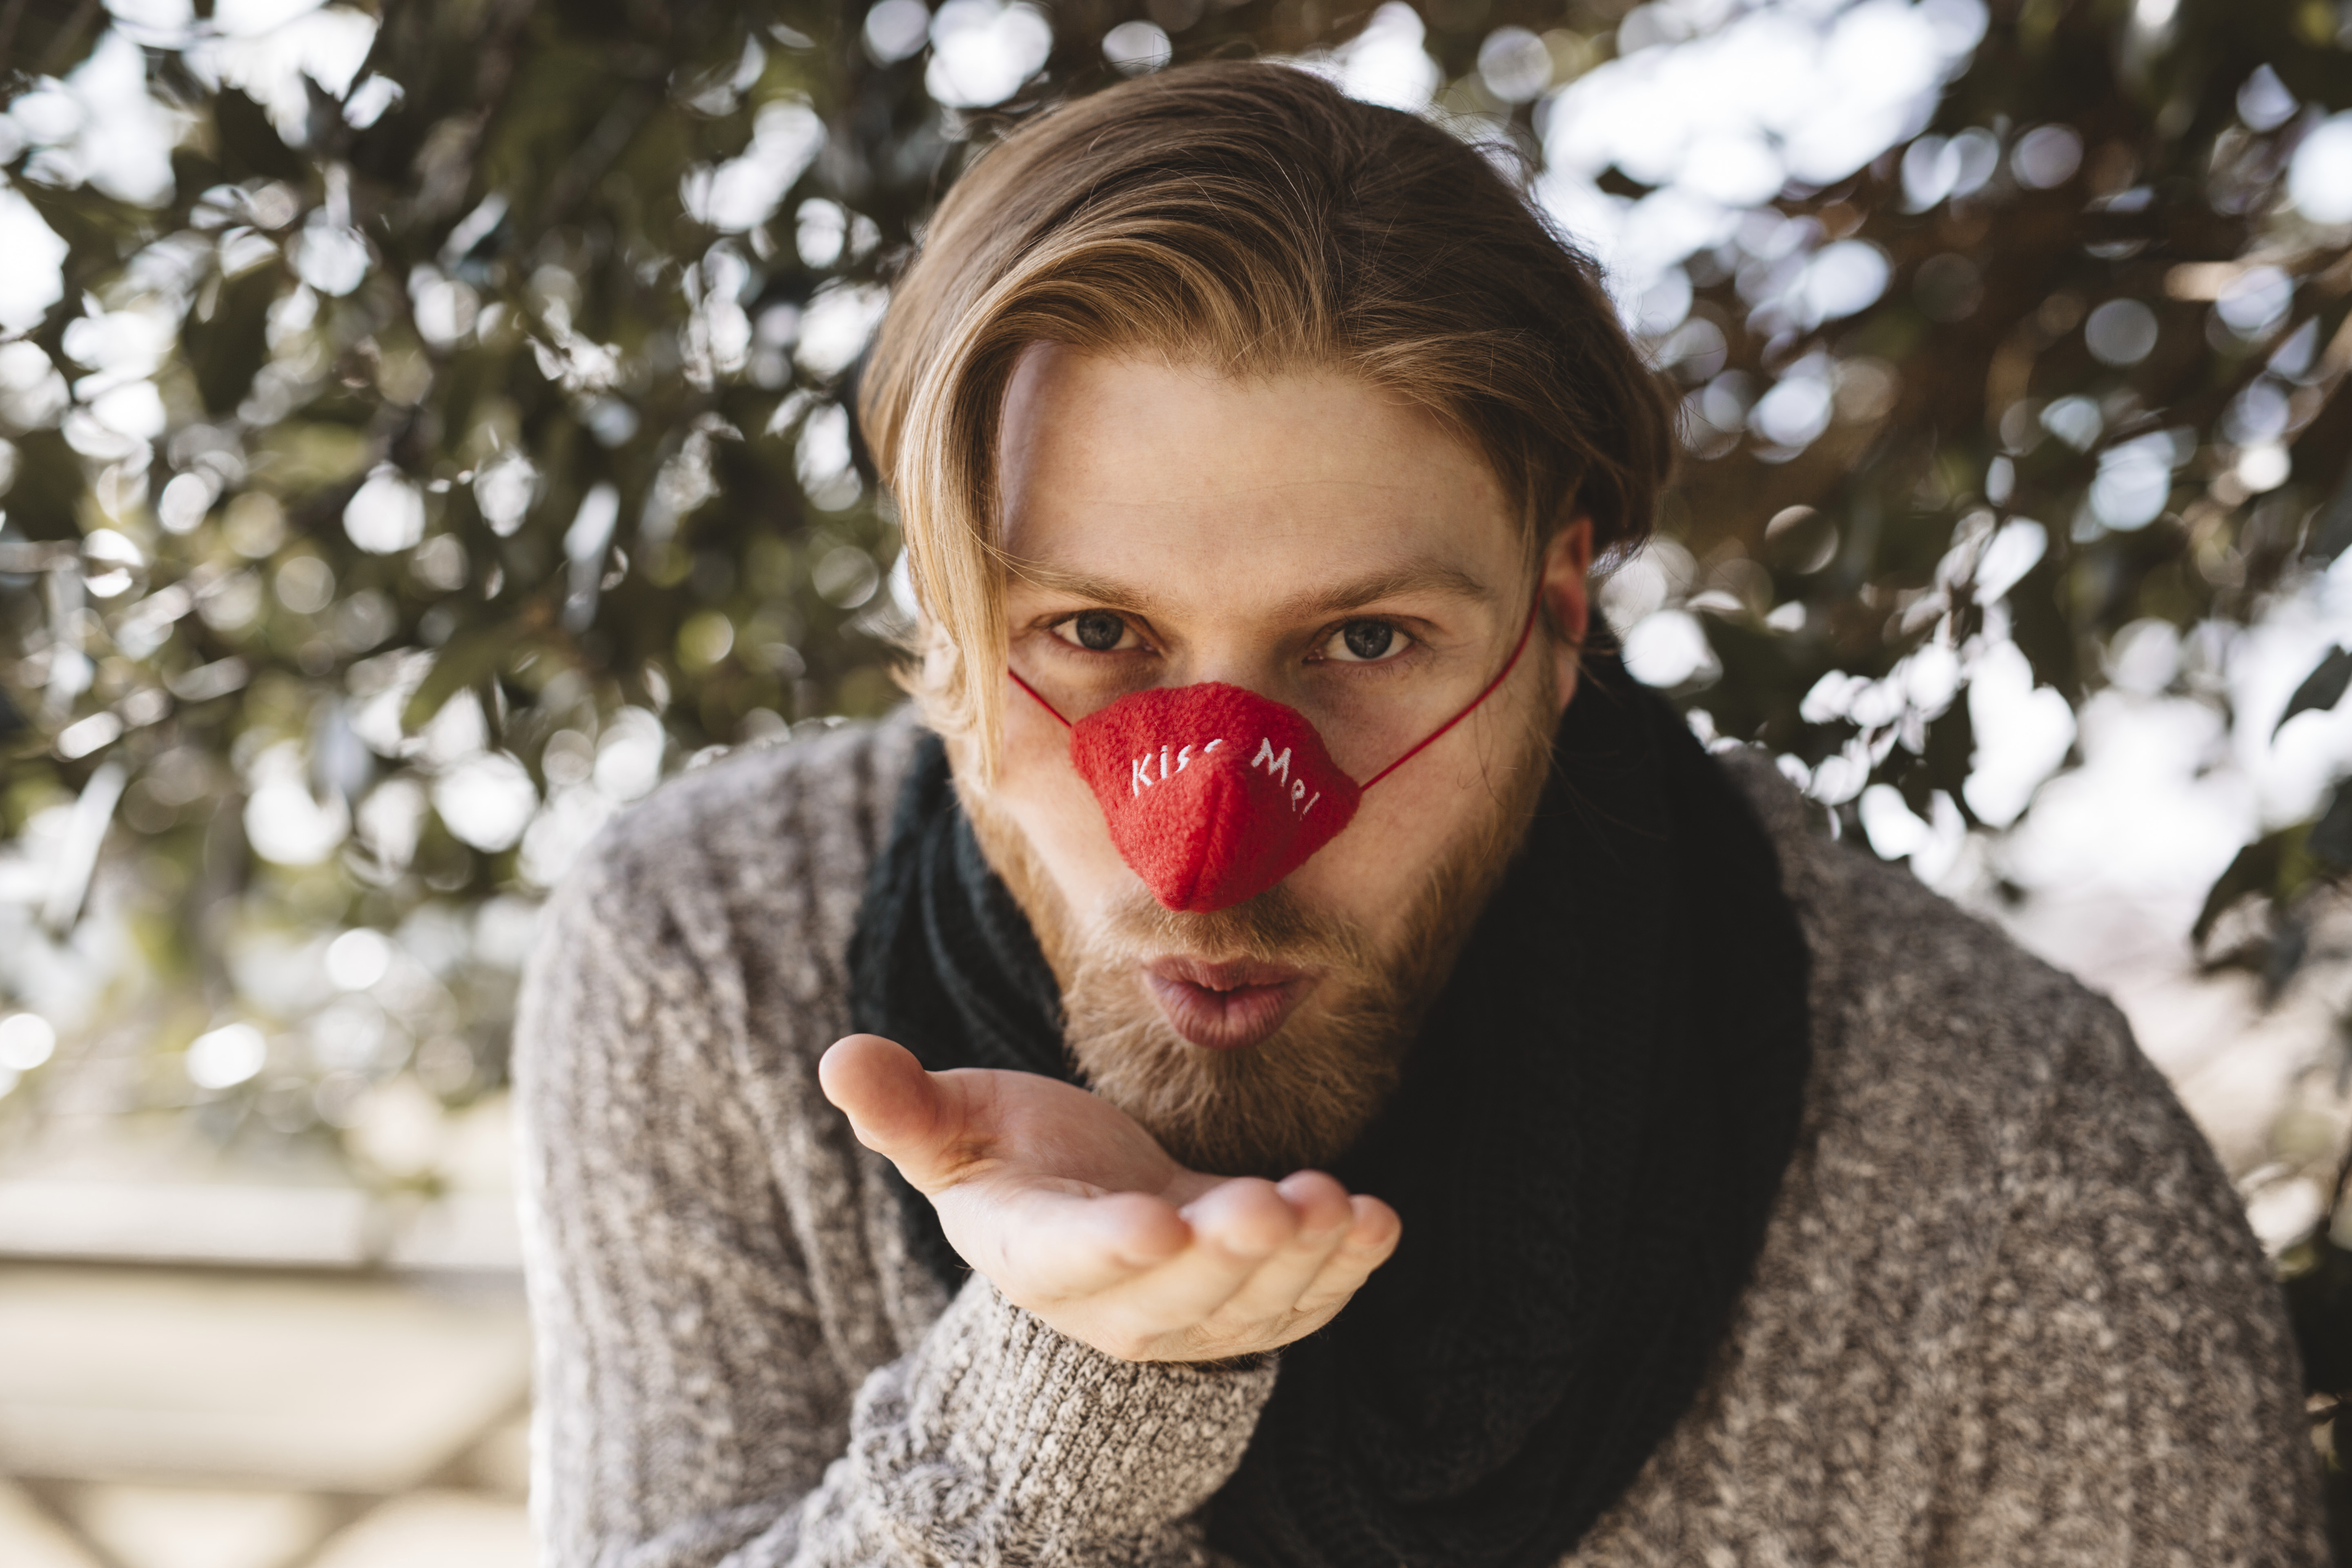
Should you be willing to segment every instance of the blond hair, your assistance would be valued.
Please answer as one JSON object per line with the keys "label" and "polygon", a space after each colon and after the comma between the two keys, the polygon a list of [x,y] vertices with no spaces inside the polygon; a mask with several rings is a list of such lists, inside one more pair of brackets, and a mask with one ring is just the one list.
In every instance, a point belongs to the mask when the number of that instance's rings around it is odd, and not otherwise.
{"label": "blond hair", "polygon": [[1644,534],[1673,458],[1672,405],[1620,325],[1591,262],[1557,234],[1481,153],[1419,117],[1352,100],[1311,74],[1277,64],[1223,62],[1173,69],[1115,87],[1037,116],[986,153],[944,199],[921,250],[898,284],[861,383],[859,413],[866,439],[900,509],[911,578],[923,616],[924,668],[916,688],[934,725],[971,741],[983,779],[993,776],[1004,697],[1003,582],[994,468],[1001,404],[1021,351],[1041,341],[1103,353],[1148,350],[1240,375],[1312,368],[1349,373],[1430,409],[1484,451],[1536,543],[1577,515],[1591,518],[1596,553],[1630,547]]}

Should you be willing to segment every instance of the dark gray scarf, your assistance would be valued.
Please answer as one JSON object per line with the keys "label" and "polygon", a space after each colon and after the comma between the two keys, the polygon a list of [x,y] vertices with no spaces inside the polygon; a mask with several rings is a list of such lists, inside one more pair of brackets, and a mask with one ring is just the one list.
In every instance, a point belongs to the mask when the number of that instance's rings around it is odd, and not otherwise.
{"label": "dark gray scarf", "polygon": [[[1532,1568],[1558,1562],[1623,1489],[1696,1396],[1752,1263],[1796,1135],[1809,1056],[1806,951],[1769,840],[1745,800],[1665,702],[1606,658],[1593,658],[1556,735],[1553,773],[1525,847],[1491,900],[1413,1047],[1399,1091],[1335,1174],[1393,1205],[1405,1225],[1400,1249],[1330,1326],[1281,1352],[1276,1386],[1238,1470],[1212,1501],[1212,1539],[1245,1563],[1283,1568]],[[1058,990],[1021,911],[988,867],[957,804],[942,746],[922,745],[866,899],[851,952],[854,1026],[901,1041],[933,1070],[969,1065],[1073,1077],[1060,1037]],[[928,1203],[908,1192],[907,1219],[920,1255],[952,1285],[963,1273]]]}

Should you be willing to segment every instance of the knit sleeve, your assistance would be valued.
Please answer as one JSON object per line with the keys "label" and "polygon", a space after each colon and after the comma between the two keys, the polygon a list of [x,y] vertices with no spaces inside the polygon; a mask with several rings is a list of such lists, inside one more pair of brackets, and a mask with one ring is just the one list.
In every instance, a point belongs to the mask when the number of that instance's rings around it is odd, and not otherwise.
{"label": "knit sleeve", "polygon": [[919,1352],[877,1371],[859,1392],[847,1452],[821,1486],[760,1550],[742,1554],[741,1566],[852,1563],[947,1568],[952,1564],[1191,1565],[1206,1562],[1196,1512],[1236,1467],[1276,1377],[1271,1359],[1246,1370],[1119,1362],[1058,1333],[973,1275]]}
{"label": "knit sleeve", "polygon": [[1107,1564],[1164,1568],[1204,1560],[1192,1514],[1236,1466],[1272,1384],[1272,1369],[1214,1370],[1118,1362],[1059,1335],[976,1278],[945,1307],[910,1310],[891,1210],[866,1155],[815,1090],[813,1055],[794,1033],[838,1034],[827,974],[803,978],[795,942],[829,930],[799,903],[857,884],[841,867],[820,867],[826,835],[772,806],[795,781],[771,773],[671,787],[616,827],[551,904],[518,1013],[516,1061],[527,1272],[537,1344],[532,1502],[543,1568],[824,1568],[851,1564]]}
{"label": "knit sleeve", "polygon": [[2110,1005],[2100,1004],[2095,1036],[2060,1058],[2052,1113],[2016,1176],[2011,1221],[1977,1317],[1975,1353],[1956,1358],[1962,1378],[1930,1563],[1954,1568],[2135,1568],[2184,1563],[2285,1568],[2327,1561],[2319,1531],[2315,1463],[2302,1412],[2297,1362],[2278,1290],[2217,1161]]}

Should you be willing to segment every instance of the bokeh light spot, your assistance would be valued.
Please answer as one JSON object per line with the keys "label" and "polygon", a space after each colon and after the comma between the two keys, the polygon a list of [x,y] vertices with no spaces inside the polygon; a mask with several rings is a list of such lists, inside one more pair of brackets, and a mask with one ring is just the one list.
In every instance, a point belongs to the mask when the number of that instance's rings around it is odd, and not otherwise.
{"label": "bokeh light spot", "polygon": [[2090,312],[2084,325],[2086,344],[2092,355],[2105,364],[2120,367],[2133,365],[2147,358],[2156,346],[2159,333],[2158,320],[2150,308],[2137,300],[2121,299],[2106,301]]}
{"label": "bokeh light spot", "polygon": [[2031,189],[2052,189],[2072,178],[2081,165],[2083,151],[2080,136],[2070,126],[2053,124],[2036,127],[2020,137],[2011,154],[2011,166],[2020,184]]}
{"label": "bokeh light spot", "polygon": [[21,1074],[41,1066],[52,1057],[56,1044],[55,1030],[46,1018],[33,1013],[18,1013],[0,1020],[0,1065]]}
{"label": "bokeh light spot", "polygon": [[1167,33],[1152,22],[1133,19],[1112,28],[1103,37],[1102,48],[1105,58],[1124,75],[1136,76],[1162,68],[1172,59],[1172,44]]}
{"label": "bokeh light spot", "polygon": [[260,1032],[251,1025],[238,1022],[200,1035],[186,1049],[184,1059],[187,1078],[199,1088],[210,1089],[227,1089],[254,1078],[267,1062],[268,1046]]}

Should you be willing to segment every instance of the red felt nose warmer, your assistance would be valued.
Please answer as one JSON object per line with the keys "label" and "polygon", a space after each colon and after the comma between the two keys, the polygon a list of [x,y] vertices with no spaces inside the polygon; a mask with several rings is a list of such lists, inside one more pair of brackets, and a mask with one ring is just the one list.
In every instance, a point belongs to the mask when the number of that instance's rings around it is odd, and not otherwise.
{"label": "red felt nose warmer", "polygon": [[[1338,768],[1311,722],[1295,709],[1241,688],[1215,682],[1136,691],[1072,726],[1071,760],[1102,806],[1115,847],[1165,907],[1195,913],[1226,908],[1264,892],[1286,878],[1349,825],[1363,793],[1453,728],[1487,699],[1514,668],[1535,622],[1532,607],[1517,646],[1501,670],[1470,703],[1361,785]],[[1016,673],[1011,679],[1066,726],[1069,722]]]}

